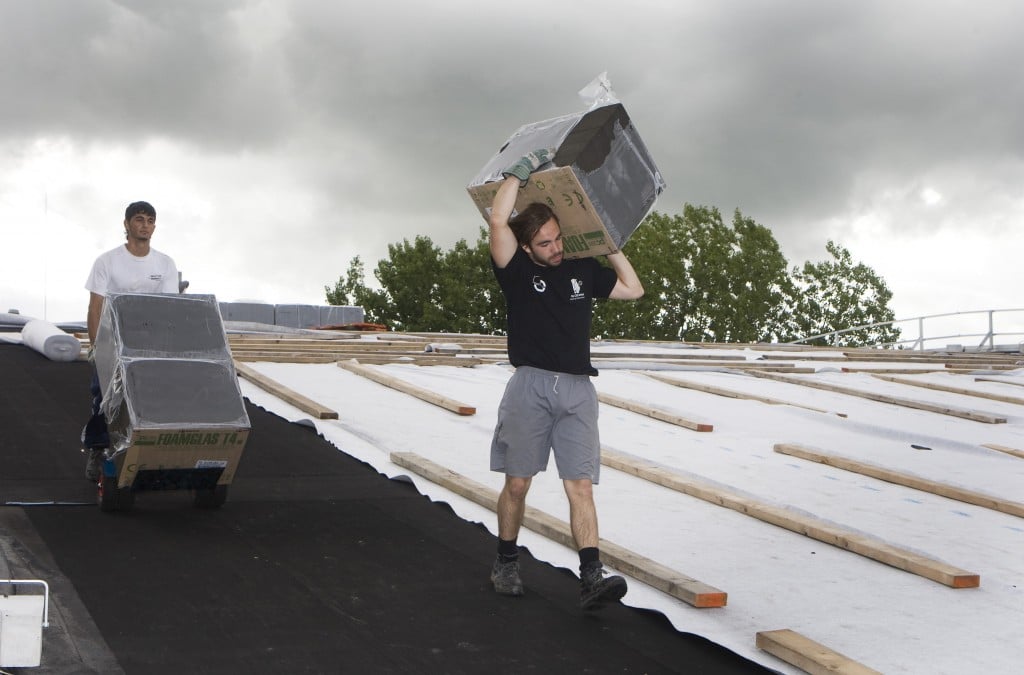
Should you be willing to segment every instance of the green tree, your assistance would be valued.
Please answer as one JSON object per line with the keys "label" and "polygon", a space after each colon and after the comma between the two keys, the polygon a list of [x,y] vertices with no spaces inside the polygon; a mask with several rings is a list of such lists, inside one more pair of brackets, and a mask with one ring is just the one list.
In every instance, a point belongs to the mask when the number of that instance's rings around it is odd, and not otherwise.
{"label": "green tree", "polygon": [[419,235],[411,244],[407,239],[398,244],[388,245],[389,258],[379,261],[374,273],[388,301],[389,319],[387,324],[392,330],[413,332],[437,330],[430,322],[435,316],[434,307],[438,299],[438,289],[443,269],[441,250],[427,236]]}
{"label": "green tree", "polygon": [[732,229],[734,236],[727,259],[728,300],[714,332],[720,341],[771,342],[792,334],[787,306],[793,292],[793,284],[788,273],[789,265],[770,229],[744,216],[737,210],[734,214]]}
{"label": "green tree", "polygon": [[601,301],[596,304],[593,323],[594,334],[609,338],[622,338],[680,340],[682,335],[682,323],[689,310],[686,269],[681,263],[686,245],[679,217],[672,217],[653,212],[633,234],[623,249],[644,285],[645,295],[636,302]]}
{"label": "green tree", "polygon": [[383,292],[369,288],[365,285],[364,264],[358,255],[351,260],[345,276],[340,278],[333,287],[325,286],[327,304],[346,306],[357,306],[363,308],[366,321],[374,323],[386,324],[389,308],[388,298]]}
{"label": "green tree", "polygon": [[489,246],[485,231],[482,227],[477,241],[472,247],[464,240],[459,240],[450,251],[444,252],[425,236],[419,236],[412,242],[406,241],[388,246],[389,257],[379,261],[373,273],[381,289],[373,289],[366,286],[363,262],[357,256],[351,260],[346,275],[338,280],[333,288],[325,286],[327,301],[331,304],[350,304],[363,306],[368,321],[384,324],[394,331],[429,332],[499,333],[504,331],[504,300],[490,267]]}
{"label": "green tree", "polygon": [[718,209],[685,205],[681,215],[671,217],[653,212],[633,235],[624,249],[645,286],[645,297],[634,303],[600,302],[595,311],[595,330],[604,336],[628,336],[667,340],[742,342],[771,340],[784,333],[780,319],[791,296],[791,284],[787,272],[788,264],[770,230],[736,211],[731,225],[725,223]]}
{"label": "green tree", "polygon": [[503,334],[505,330],[505,305],[503,296],[492,271],[489,245],[486,230],[482,227],[475,245],[470,247],[466,240],[459,240],[450,251],[444,254],[442,262],[443,272],[437,287],[437,303],[427,323],[434,327],[429,330],[441,332]]}
{"label": "green tree", "polygon": [[858,326],[868,326],[861,329],[810,341],[810,344],[841,346],[858,346],[893,343],[899,339],[900,331],[891,325],[871,325],[893,321],[895,313],[888,307],[892,294],[883,279],[863,263],[854,263],[849,251],[830,240],[825,247],[832,259],[816,263],[806,262],[802,269],[793,269],[793,275],[797,293],[794,308],[794,321],[800,336],[811,337]]}
{"label": "green tree", "polygon": [[[636,302],[600,301],[595,306],[593,333],[602,337],[707,342],[785,342],[849,327],[892,320],[891,292],[870,267],[852,261],[849,252],[830,241],[826,247],[833,260],[787,270],[789,266],[770,230],[735,210],[731,223],[724,222],[718,209],[686,204],[681,215],[668,216],[653,211],[623,247],[645,287],[645,296]],[[504,299],[492,272],[486,229],[481,228],[474,246],[462,239],[445,252],[424,235],[388,247],[389,257],[379,261],[373,272],[380,290],[365,285],[363,263],[358,256],[351,260],[346,275],[326,290],[328,303],[363,306],[368,321],[385,324],[392,330],[405,331],[502,334],[506,331]],[[831,343],[846,346],[896,341],[900,332],[888,325],[846,333]]]}

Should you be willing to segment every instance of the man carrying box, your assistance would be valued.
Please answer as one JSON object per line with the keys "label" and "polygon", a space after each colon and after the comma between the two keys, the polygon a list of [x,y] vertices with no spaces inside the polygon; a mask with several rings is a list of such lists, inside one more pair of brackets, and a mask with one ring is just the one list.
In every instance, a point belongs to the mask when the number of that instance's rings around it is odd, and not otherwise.
{"label": "man carrying box", "polygon": [[525,511],[525,501],[533,476],[545,469],[552,449],[570,506],[570,525],[580,558],[581,608],[594,609],[625,596],[626,580],[618,576],[607,577],[600,559],[597,517],[592,488],[599,480],[600,464],[597,393],[589,377],[599,374],[590,362],[590,332],[594,298],[633,300],[643,296],[643,286],[622,251],[607,255],[609,269],[592,258],[564,259],[559,222],[547,204],[533,203],[512,217],[517,194],[532,172],[552,159],[553,151],[541,150],[529,154],[504,172],[505,178],[496,194],[489,218],[489,239],[493,270],[507,302],[508,354],[515,371],[505,390],[491,447],[491,470],[506,473],[505,483],[497,503],[499,542],[491,577],[496,593],[517,596],[525,593],[519,572],[517,539]]}

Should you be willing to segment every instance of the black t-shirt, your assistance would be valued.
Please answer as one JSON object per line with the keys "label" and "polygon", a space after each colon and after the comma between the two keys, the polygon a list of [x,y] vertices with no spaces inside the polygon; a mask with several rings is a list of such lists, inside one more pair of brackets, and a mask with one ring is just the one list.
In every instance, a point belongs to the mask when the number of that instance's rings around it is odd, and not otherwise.
{"label": "black t-shirt", "polygon": [[508,354],[513,366],[531,366],[551,371],[573,374],[598,375],[590,362],[590,333],[594,298],[607,298],[616,284],[617,276],[614,270],[603,266],[592,258],[566,260],[554,267],[537,266],[520,246],[508,265],[502,269],[492,263],[495,275],[504,294],[507,306]]}

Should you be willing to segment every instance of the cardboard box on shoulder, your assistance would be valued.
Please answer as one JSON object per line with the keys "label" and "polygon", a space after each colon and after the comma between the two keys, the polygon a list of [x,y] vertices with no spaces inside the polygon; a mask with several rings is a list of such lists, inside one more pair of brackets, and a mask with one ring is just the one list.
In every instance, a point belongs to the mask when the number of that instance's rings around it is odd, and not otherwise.
{"label": "cardboard box on shoulder", "polygon": [[533,202],[546,203],[555,213],[561,226],[565,258],[579,258],[618,252],[652,209],[665,184],[649,153],[621,103],[613,103],[584,112],[525,125],[514,134],[479,172],[467,189],[482,216],[487,220],[504,171],[525,154],[543,148],[555,148],[555,154],[550,166],[532,174],[526,186],[520,190],[516,203],[517,212]]}

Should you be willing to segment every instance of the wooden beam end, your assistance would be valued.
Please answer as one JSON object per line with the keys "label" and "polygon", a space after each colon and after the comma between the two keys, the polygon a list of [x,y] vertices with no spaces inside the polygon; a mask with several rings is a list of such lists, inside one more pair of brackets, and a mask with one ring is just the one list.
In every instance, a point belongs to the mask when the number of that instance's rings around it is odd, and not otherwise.
{"label": "wooden beam end", "polygon": [[727,603],[727,593],[721,591],[717,592],[710,592],[698,593],[695,597],[693,606],[697,608],[714,608],[725,607]]}
{"label": "wooden beam end", "polygon": [[980,575],[976,574],[960,574],[954,576],[952,586],[954,588],[975,588],[980,587]]}

